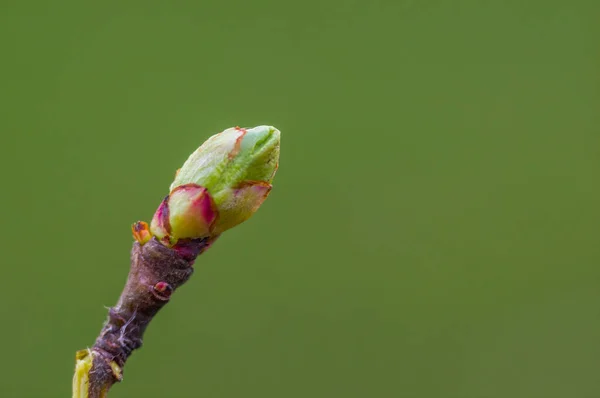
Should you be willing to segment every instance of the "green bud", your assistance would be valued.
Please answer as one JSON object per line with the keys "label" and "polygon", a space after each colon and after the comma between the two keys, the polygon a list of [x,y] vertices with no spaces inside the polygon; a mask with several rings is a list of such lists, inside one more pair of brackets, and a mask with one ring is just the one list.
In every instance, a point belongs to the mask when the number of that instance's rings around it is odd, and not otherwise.
{"label": "green bud", "polygon": [[211,137],[198,148],[187,160],[177,174],[170,188],[170,194],[164,200],[154,215],[150,228],[151,233],[166,245],[175,246],[181,242],[204,238],[213,240],[226,230],[235,226],[248,219],[259,208],[270,192],[272,180],[277,169],[279,160],[280,131],[270,126],[259,126],[251,129],[231,128]]}

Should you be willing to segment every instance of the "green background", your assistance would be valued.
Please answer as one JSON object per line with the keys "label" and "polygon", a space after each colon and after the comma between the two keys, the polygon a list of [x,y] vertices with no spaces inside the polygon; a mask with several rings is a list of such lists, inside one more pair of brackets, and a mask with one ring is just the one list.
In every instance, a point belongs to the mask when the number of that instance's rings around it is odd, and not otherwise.
{"label": "green background", "polygon": [[44,2],[3,1],[0,6],[0,157],[3,185],[0,242],[2,274],[0,397],[69,397],[75,351],[92,344],[127,275],[132,221],[150,219],[180,165],[208,136],[230,126],[276,125],[282,132],[281,163],[270,198],[253,219],[231,231],[197,261],[196,274],[149,327],[143,348],[127,362],[124,382],[114,387],[110,397],[299,397],[474,397],[600,397],[600,337],[600,183],[600,6],[598,1],[371,0],[243,1]]}

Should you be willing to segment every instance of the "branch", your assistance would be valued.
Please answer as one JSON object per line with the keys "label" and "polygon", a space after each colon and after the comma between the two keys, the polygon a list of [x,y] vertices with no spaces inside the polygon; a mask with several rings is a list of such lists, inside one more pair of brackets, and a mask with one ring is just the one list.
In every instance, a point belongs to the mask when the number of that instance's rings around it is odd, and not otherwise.
{"label": "branch", "polygon": [[122,379],[122,369],[131,353],[142,346],[142,340],[145,329],[161,308],[168,303],[173,292],[187,281],[193,272],[192,264],[180,256],[175,250],[165,247],[154,238],[144,245],[134,243],[131,255],[131,267],[127,281],[116,306],[109,309],[108,319],[94,345],[91,349],[78,352],[78,361],[92,361],[87,372],[77,372],[74,385],[80,385],[85,377],[88,381],[87,395],[80,393],[78,398],[99,398],[105,396],[112,385]]}
{"label": "branch", "polygon": [[135,223],[132,228],[135,241],[131,254],[131,268],[124,288],[116,305],[109,309],[108,318],[93,346],[76,352],[76,367],[73,382],[73,398],[105,398],[113,384],[122,380],[124,366],[131,353],[142,346],[143,335],[148,325],[162,307],[168,303],[173,293],[191,277],[195,258],[207,249],[225,231],[248,219],[264,201],[271,190],[270,183],[278,166],[279,152],[279,130],[268,126],[260,126],[253,129],[229,129],[210,138],[195,152],[191,155],[177,174],[170,191],[157,210],[150,227],[144,222]]}

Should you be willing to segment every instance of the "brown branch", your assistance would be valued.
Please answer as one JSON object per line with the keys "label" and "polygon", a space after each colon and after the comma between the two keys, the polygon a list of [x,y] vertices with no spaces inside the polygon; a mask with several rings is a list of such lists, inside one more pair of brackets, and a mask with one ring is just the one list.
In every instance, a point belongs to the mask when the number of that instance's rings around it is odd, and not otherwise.
{"label": "brown branch", "polygon": [[[134,243],[131,255],[131,267],[126,284],[116,305],[109,309],[108,319],[94,345],[90,350],[82,351],[78,354],[80,359],[89,352],[92,359],[91,366],[87,372],[87,398],[104,398],[111,386],[122,379],[122,369],[131,353],[142,345],[143,334],[147,326],[157,313],[169,300],[173,292],[187,281],[193,272],[193,258],[184,258],[178,252],[159,243],[155,237],[144,244]],[[195,241],[194,246],[198,248],[196,254],[208,247],[208,238]]]}
{"label": "brown branch", "polygon": [[75,372],[73,380],[73,398],[104,398],[112,385],[122,379],[122,369],[131,353],[142,345],[144,331],[157,312],[168,302],[173,292],[188,280],[193,271],[192,265],[196,257],[205,250],[225,231],[247,220],[261,205],[271,191],[271,183],[279,163],[280,131],[271,126],[259,126],[249,129],[231,128],[211,137],[191,155],[177,174],[168,194],[155,213],[150,228],[146,222],[137,222],[131,227],[135,241],[131,256],[131,268],[127,281],[117,305],[109,310],[108,319],[92,348],[77,352]]}

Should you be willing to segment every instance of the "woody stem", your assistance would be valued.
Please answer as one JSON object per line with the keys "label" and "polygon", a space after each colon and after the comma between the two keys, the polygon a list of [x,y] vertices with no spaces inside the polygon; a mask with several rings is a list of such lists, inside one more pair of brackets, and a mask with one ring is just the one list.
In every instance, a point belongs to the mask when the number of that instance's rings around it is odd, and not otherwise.
{"label": "woody stem", "polygon": [[193,260],[181,256],[178,252],[159,243],[155,237],[144,244],[134,243],[131,254],[131,266],[127,281],[117,304],[109,309],[108,318],[95,343],[91,349],[78,352],[77,356],[79,360],[91,355],[91,365],[83,371],[77,372],[74,381],[74,398],[105,398],[112,385],[122,379],[122,369],[133,351],[141,347],[144,332],[149,323],[163,306],[168,303],[173,292],[187,281],[193,272]]}

